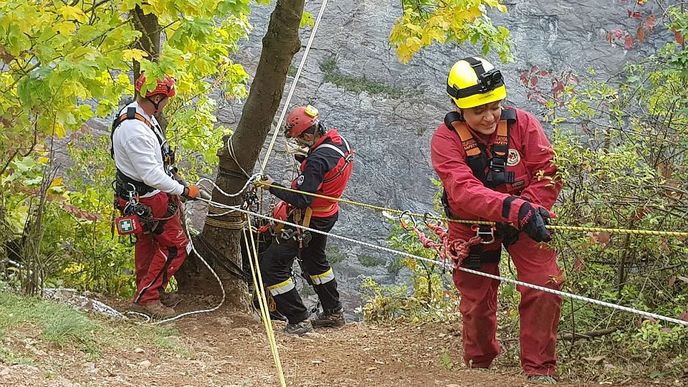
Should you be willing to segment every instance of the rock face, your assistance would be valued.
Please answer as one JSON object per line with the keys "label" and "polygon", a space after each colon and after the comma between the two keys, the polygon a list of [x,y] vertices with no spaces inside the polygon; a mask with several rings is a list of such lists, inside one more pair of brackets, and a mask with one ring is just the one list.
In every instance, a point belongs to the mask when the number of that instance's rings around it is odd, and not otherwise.
{"label": "rock face", "polygon": [[[339,128],[356,150],[354,174],[345,195],[349,199],[397,209],[405,209],[423,212],[432,210],[437,188],[432,181],[435,176],[429,161],[429,142],[435,128],[453,107],[445,91],[447,72],[454,62],[468,55],[480,55],[480,48],[451,45],[430,47],[421,52],[407,65],[400,64],[388,42],[389,31],[394,21],[401,13],[400,2],[373,0],[342,0],[328,4],[290,105],[310,103],[319,108],[326,126]],[[646,37],[652,41],[638,42],[628,51],[623,46],[623,35],[610,43],[606,36],[614,30],[635,32],[651,10],[645,7],[637,9],[634,1],[611,1],[585,0],[554,2],[542,0],[517,0],[507,3],[508,14],[493,16],[494,23],[504,25],[511,31],[515,61],[502,66],[496,57],[488,57],[504,74],[508,90],[508,103],[539,113],[541,107],[527,99],[527,90],[519,80],[519,73],[535,65],[554,74],[570,70],[581,75],[592,67],[603,80],[619,71],[627,61],[655,52],[669,37],[666,31],[655,30]],[[351,310],[360,303],[357,297],[361,276],[373,276],[380,282],[392,282],[398,280],[383,265],[371,266],[370,262],[388,262],[399,257],[333,238],[330,247],[343,296]],[[333,233],[383,246],[389,233],[389,223],[380,212],[344,204]],[[260,53],[261,43],[272,7],[256,6],[251,17],[254,29],[236,59],[253,75]],[[267,171],[275,180],[287,182],[294,176],[294,164],[287,159],[283,138],[280,134]],[[219,116],[220,121],[231,126],[236,124],[241,113],[242,103],[229,103],[222,106]],[[317,17],[321,1],[306,3],[307,10]],[[301,32],[302,48],[306,45],[311,29],[307,28]],[[631,19],[627,10],[640,11],[643,19]],[[298,68],[304,49],[294,58],[293,69]],[[293,73],[287,83],[289,88],[293,80]]]}

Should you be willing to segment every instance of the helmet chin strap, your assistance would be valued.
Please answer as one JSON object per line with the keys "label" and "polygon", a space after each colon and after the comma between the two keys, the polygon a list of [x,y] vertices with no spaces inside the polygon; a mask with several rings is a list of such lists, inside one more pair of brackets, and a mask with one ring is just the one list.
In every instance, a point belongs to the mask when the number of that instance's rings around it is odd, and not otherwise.
{"label": "helmet chin strap", "polygon": [[154,107],[154,114],[160,113],[159,105],[166,99],[166,97],[161,99],[156,103],[151,97],[146,97],[146,101],[147,99]]}

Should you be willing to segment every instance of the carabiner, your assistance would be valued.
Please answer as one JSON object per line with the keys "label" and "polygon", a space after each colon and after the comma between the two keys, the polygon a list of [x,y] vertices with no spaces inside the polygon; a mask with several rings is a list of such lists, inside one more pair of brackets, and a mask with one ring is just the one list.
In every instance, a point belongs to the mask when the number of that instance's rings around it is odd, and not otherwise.
{"label": "carabiner", "polygon": [[425,212],[423,216],[423,220],[426,226],[430,226],[430,222],[429,219],[431,219],[434,221],[434,225],[438,226],[442,225],[442,221],[440,217],[433,214],[429,212]]}
{"label": "carabiner", "polygon": [[399,220],[402,228],[407,231],[409,230],[407,223],[404,219],[405,214],[411,221],[412,227],[412,228],[416,228],[417,226],[416,221],[412,215],[411,215],[410,211],[407,210],[402,212],[399,216]]}

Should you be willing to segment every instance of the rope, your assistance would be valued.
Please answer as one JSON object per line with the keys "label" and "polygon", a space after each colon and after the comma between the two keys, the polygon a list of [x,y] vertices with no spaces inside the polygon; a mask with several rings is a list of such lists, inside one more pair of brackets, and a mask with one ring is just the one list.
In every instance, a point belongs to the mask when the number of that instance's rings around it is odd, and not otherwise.
{"label": "rope", "polygon": [[[266,298],[265,291],[259,266],[259,259],[254,237],[253,233],[249,232],[251,244],[250,249],[246,235],[246,230],[244,227],[243,231],[245,243],[250,256],[249,259],[254,286],[257,292],[262,321],[265,327],[268,340],[278,374],[281,386],[286,387],[286,384],[275,338]],[[251,217],[248,218],[249,228],[251,227]]]}
{"label": "rope", "polygon": [[246,225],[246,221],[242,220],[238,221],[225,221],[208,217],[205,221],[206,224],[215,227],[230,230],[240,230],[244,229]]}
{"label": "rope", "polygon": [[[457,268],[465,272],[509,283],[530,288],[548,293],[614,309],[676,324],[688,327],[688,321],[686,321],[632,308],[619,305],[582,296],[529,283],[513,279],[490,274],[462,267]],[[250,215],[280,223],[304,230],[332,237],[385,252],[435,264],[442,265],[441,261],[436,260],[423,257],[410,253],[372,244],[367,242],[318,230],[253,212],[236,207],[233,209]]]}
{"label": "rope", "polygon": [[196,249],[193,243],[188,227],[185,227],[185,231],[187,236],[190,249],[194,251],[199,259],[208,269],[217,281],[220,286],[222,293],[222,299],[216,306],[211,308],[187,312],[181,314],[170,318],[154,322],[155,325],[173,321],[181,318],[186,316],[208,312],[212,312],[218,309],[223,305],[226,298],[226,293],[224,288],[222,282],[217,274],[202,256]]}
{"label": "rope", "polygon": [[297,84],[312,44],[319,25],[321,21],[328,0],[323,0],[322,4],[305,48],[303,57],[301,59],[300,63],[289,91],[288,95],[279,118],[272,138],[265,155],[266,155],[261,166],[260,172],[261,176],[264,172],[281,127]]}
{"label": "rope", "polygon": [[[604,232],[624,234],[661,236],[683,238],[688,238],[688,232],[680,231],[665,231],[636,229],[614,228],[579,226],[551,225],[546,225],[547,229],[572,232]],[[352,200],[339,197],[339,198],[308,192],[298,190],[275,184],[270,185],[264,185],[260,187],[265,189],[268,187],[286,191],[348,204],[356,206],[399,215],[407,215],[424,218],[428,215],[410,211],[395,209]],[[481,220],[470,220],[450,218],[439,216],[434,218],[441,221],[464,224],[490,225],[495,226],[497,222]]]}
{"label": "rope", "polygon": [[200,179],[197,184],[198,186],[202,182],[209,182],[213,187],[215,189],[223,195],[230,198],[237,197],[243,194],[246,189],[257,180],[260,178],[261,174],[255,174],[251,176],[247,175],[248,178],[243,187],[237,192],[233,194],[228,193],[223,190],[213,181],[205,177]]}
{"label": "rope", "polygon": [[[234,150],[233,141],[233,135],[227,139],[227,144],[228,152],[230,156],[242,172],[245,175],[240,177],[248,177],[250,176],[243,167],[238,160],[238,159]],[[227,174],[226,172],[223,173]]]}

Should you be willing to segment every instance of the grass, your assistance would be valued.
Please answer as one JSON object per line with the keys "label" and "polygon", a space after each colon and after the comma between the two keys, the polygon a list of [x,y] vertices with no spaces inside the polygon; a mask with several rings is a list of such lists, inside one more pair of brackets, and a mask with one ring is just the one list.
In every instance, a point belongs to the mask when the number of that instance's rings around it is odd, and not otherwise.
{"label": "grass", "polygon": [[372,95],[377,94],[381,94],[386,95],[392,98],[399,98],[404,95],[404,90],[400,88],[381,82],[369,79],[364,76],[358,77],[346,75],[342,73],[338,67],[334,57],[329,57],[320,63],[320,68],[324,75],[324,80],[334,84],[338,87],[352,92],[359,93],[365,91]]}
{"label": "grass", "polygon": [[[37,341],[62,348],[74,348],[86,354],[87,360],[96,360],[101,356],[101,352],[109,348],[130,348],[147,345],[170,350],[182,355],[188,355],[187,351],[178,339],[178,333],[174,329],[151,326],[135,326],[129,323],[109,320],[101,320],[68,306],[34,297],[24,297],[3,289],[0,293],[0,337],[13,336],[22,340],[27,335]],[[32,361],[15,354],[7,347],[0,347],[0,361],[9,364],[19,364]]]}
{"label": "grass", "polygon": [[382,266],[386,264],[386,259],[381,257],[378,257],[363,255],[359,256],[358,257],[358,261],[365,267],[369,267]]}
{"label": "grass", "polygon": [[0,334],[4,335],[7,330],[28,324],[37,327],[41,333],[41,338],[48,342],[59,345],[64,345],[70,342],[78,342],[83,343],[92,338],[95,332],[102,329],[102,323],[89,319],[86,315],[66,306],[33,297],[22,297],[4,290],[0,295]]}
{"label": "grass", "polygon": [[344,254],[342,254],[336,246],[330,246],[326,247],[326,255],[328,262],[332,265],[343,261],[346,257]]}
{"label": "grass", "polygon": [[31,358],[25,357],[14,353],[10,350],[4,346],[0,346],[0,363],[8,365],[33,365],[35,361]]}

